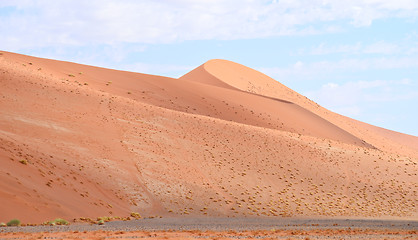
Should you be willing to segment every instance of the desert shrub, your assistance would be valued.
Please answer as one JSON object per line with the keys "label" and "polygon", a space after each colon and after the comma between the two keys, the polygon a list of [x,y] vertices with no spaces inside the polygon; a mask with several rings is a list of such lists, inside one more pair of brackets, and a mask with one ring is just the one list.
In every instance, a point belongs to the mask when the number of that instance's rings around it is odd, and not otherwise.
{"label": "desert shrub", "polygon": [[135,212],[131,212],[130,216],[136,219],[137,219],[141,218],[140,214]]}
{"label": "desert shrub", "polygon": [[47,221],[42,224],[45,225],[52,225],[50,226],[59,225],[67,225],[70,223],[67,220],[59,218],[56,219],[52,221]]}
{"label": "desert shrub", "polygon": [[21,221],[17,219],[14,219],[10,220],[7,224],[7,226],[20,226],[21,222]]}
{"label": "desert shrub", "polygon": [[98,216],[97,221],[103,220],[104,222],[108,222],[116,218],[112,217],[105,216],[103,217],[99,217]]}
{"label": "desert shrub", "polygon": [[0,227],[4,227],[7,226],[5,223],[1,222],[0,225]]}
{"label": "desert shrub", "polygon": [[64,219],[58,218],[53,221],[56,225],[67,225],[70,223]]}
{"label": "desert shrub", "polygon": [[98,225],[102,225],[106,222],[102,219],[98,221]]}

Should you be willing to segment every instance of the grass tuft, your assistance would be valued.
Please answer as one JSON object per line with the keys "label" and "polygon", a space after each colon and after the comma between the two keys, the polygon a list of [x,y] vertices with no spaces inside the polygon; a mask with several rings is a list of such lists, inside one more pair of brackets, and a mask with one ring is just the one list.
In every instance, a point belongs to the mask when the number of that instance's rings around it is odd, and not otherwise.
{"label": "grass tuft", "polygon": [[20,226],[21,225],[21,221],[17,219],[14,219],[10,220],[7,224],[7,226]]}
{"label": "grass tuft", "polygon": [[58,225],[68,225],[69,223],[67,220],[59,218],[58,218],[54,220],[55,224]]}

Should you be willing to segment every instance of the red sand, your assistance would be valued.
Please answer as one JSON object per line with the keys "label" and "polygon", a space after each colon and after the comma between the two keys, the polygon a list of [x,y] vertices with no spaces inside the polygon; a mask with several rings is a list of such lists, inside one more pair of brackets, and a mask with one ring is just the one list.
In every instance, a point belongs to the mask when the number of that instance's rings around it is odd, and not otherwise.
{"label": "red sand", "polygon": [[235,239],[246,239],[250,240],[255,239],[339,239],[351,239],[355,238],[370,239],[413,239],[413,236],[416,236],[416,231],[406,230],[383,230],[353,229],[326,229],[304,230],[267,230],[245,231],[241,232],[233,231],[171,231],[103,231],[81,232],[56,232],[52,233],[48,232],[32,233],[10,233],[2,234],[2,239],[91,239],[131,239],[135,238],[146,239],[175,239],[179,240],[186,239],[216,239],[220,240]]}
{"label": "red sand", "polygon": [[128,216],[130,212],[138,212],[145,216],[290,216],[418,219],[417,202],[417,186],[418,138],[369,125],[329,111],[261,73],[241,65],[223,60],[212,60],[178,79],[106,69],[66,62],[38,58],[1,51],[0,58],[0,208],[0,222],[6,222],[12,218],[37,223],[57,218],[73,219],[81,217]]}

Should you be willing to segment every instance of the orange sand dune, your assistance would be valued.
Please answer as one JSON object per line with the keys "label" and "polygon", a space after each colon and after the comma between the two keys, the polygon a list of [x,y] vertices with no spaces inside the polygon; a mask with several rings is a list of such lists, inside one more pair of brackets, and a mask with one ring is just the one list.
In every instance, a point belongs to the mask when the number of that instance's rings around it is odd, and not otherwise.
{"label": "orange sand dune", "polygon": [[0,222],[16,217],[26,222],[41,222],[59,217],[69,219],[82,217],[127,216],[131,212],[138,212],[145,216],[260,216],[283,217],[289,216],[375,218],[402,218],[417,219],[417,137],[410,136],[382,129],[332,113],[261,73],[238,64],[223,60],[211,60],[179,79],[106,69],[66,62],[38,58],[1,51],[0,58],[0,216]]}
{"label": "orange sand dune", "polygon": [[237,89],[248,92],[285,100],[297,104],[314,113],[363,140],[379,148],[389,150],[394,153],[400,148],[407,148],[408,153],[418,154],[418,139],[417,137],[392,131],[366,124],[332,112],[283,85],[266,75],[240,64],[225,60],[211,60],[200,66],[194,70],[181,77],[181,79],[189,79],[211,85]]}

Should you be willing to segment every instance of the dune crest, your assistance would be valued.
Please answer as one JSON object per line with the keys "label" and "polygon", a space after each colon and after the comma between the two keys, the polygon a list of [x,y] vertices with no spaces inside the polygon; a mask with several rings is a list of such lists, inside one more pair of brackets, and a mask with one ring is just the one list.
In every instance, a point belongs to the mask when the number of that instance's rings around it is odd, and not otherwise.
{"label": "dune crest", "polygon": [[214,59],[208,61],[189,73],[181,77],[180,79],[188,79],[216,86],[233,88],[252,93],[274,98],[289,101],[298,104],[298,103],[293,96],[298,94],[280,83],[266,75],[258,71],[237,63],[231,61],[219,59]]}

